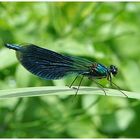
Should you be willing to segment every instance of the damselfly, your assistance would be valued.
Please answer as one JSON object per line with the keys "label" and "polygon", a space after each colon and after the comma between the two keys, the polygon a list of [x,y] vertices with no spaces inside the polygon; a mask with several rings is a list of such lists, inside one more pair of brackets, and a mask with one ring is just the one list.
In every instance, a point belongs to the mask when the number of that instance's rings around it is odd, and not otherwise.
{"label": "damselfly", "polygon": [[63,78],[63,77],[73,73],[77,74],[77,76],[71,84],[70,86],[71,88],[73,84],[79,75],[82,75],[79,85],[76,92],[76,95],[78,91],[82,81],[84,77],[88,77],[90,79],[94,80],[95,83],[101,87],[105,94],[106,96],[106,93],[102,85],[95,81],[96,79],[100,79],[105,78],[111,83],[109,84],[116,86],[120,92],[124,94],[127,98],[128,97],[126,94],[122,92],[120,88],[114,83],[112,81],[112,75],[114,76],[118,73],[118,69],[113,65],[111,65],[107,67],[102,64],[95,62],[90,61],[86,59],[78,57],[65,55],[57,53],[53,51],[47,49],[41,48],[37,46],[32,44],[22,45],[9,44],[5,44],[6,47],[12,49],[16,51],[17,58],[22,65],[29,71],[35,75],[47,80],[53,80]]}

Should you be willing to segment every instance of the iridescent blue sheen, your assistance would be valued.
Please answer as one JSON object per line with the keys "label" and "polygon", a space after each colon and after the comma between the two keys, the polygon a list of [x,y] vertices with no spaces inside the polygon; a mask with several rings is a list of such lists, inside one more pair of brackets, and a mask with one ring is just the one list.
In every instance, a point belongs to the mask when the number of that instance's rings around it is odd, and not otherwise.
{"label": "iridescent blue sheen", "polygon": [[19,45],[5,44],[6,47],[12,49],[13,49],[16,51],[17,57],[20,62],[27,70],[36,75],[42,78],[47,79],[59,79],[70,74],[74,73],[84,75],[88,77],[97,78],[95,79],[107,78],[111,77],[111,72],[113,75],[117,74],[117,69],[116,67],[112,65],[108,68],[105,66],[101,64],[94,62],[88,60],[83,58],[72,56],[63,55],[47,49],[38,47],[38,46],[31,44],[23,45]]}

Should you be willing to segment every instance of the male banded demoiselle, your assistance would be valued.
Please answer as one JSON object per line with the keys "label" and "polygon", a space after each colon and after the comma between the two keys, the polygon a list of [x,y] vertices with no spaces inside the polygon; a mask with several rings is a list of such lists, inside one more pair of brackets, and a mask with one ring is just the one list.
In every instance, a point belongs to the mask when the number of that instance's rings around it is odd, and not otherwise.
{"label": "male banded demoiselle", "polygon": [[63,78],[63,77],[73,73],[77,74],[77,76],[70,86],[70,88],[80,74],[82,77],[76,92],[76,95],[78,91],[82,81],[85,76],[89,78],[94,80],[96,84],[97,84],[101,87],[105,94],[106,96],[106,93],[102,85],[95,81],[95,79],[99,79],[106,78],[110,83],[112,85],[116,86],[119,90],[121,92],[127,97],[127,95],[121,91],[119,87],[114,83],[112,81],[112,75],[115,76],[118,72],[117,66],[111,65],[107,67],[102,64],[95,62],[93,62],[83,58],[72,56],[63,55],[47,49],[38,47],[38,46],[31,44],[23,45],[9,44],[5,44],[6,48],[12,49],[16,51],[17,58],[22,65],[29,71],[35,75],[47,80],[53,80]]}

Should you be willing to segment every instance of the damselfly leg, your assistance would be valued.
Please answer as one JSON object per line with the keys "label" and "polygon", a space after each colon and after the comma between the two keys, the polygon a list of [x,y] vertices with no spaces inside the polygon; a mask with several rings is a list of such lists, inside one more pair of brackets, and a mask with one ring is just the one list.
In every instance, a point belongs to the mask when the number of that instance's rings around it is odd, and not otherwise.
{"label": "damselfly leg", "polygon": [[104,93],[106,97],[106,94],[107,96],[105,89],[104,91],[104,86],[99,83],[94,79],[89,78],[91,79],[89,80],[95,81],[93,82],[97,84],[95,85],[98,85]]}

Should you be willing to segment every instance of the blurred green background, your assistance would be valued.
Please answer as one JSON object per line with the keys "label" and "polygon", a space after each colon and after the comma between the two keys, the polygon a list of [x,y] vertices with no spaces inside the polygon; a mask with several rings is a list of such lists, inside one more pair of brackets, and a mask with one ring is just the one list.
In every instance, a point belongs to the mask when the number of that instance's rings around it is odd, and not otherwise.
{"label": "blurred green background", "polygon": [[[24,87],[49,86],[60,86],[69,85],[75,77],[73,76],[67,77],[61,80],[47,81],[41,79],[31,74],[22,67],[17,60],[14,51],[8,49],[4,47],[3,43],[15,43],[19,44],[24,43],[32,43],[59,52],[79,56],[108,65],[113,64],[117,66],[119,70],[119,72],[117,76],[113,78],[113,81],[123,89],[126,90],[140,92],[140,3],[85,3],[81,2],[77,3],[59,2],[55,3],[51,2],[37,2],[23,3],[14,2],[10,3],[2,2],[0,4],[0,85],[0,89],[6,89]],[[139,100],[115,97],[88,95],[88,93],[85,95],[76,97],[73,103],[72,100],[72,96],[61,95],[59,96],[48,96],[0,100],[0,137],[13,137],[54,138],[106,138],[136,138],[140,137],[140,104]],[[82,85],[87,86],[97,86],[92,82],[85,78]],[[107,87],[109,87],[107,80],[101,80],[100,83]],[[77,85],[79,81],[74,84]]]}

